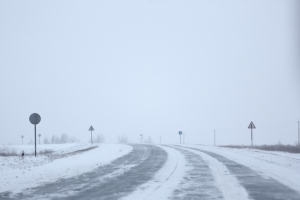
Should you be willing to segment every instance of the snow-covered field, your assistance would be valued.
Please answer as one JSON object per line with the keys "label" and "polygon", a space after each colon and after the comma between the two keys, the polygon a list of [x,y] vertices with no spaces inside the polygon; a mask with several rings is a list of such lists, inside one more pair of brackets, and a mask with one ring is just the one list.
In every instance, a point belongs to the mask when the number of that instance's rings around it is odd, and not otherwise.
{"label": "snow-covered field", "polygon": [[[25,157],[17,156],[0,157],[0,192],[9,191],[17,192],[23,189],[37,186],[47,182],[53,182],[62,178],[66,178],[79,175],[92,170],[99,166],[107,164],[114,160],[131,152],[132,148],[131,146],[118,144],[99,144],[97,148],[80,153],[80,152],[70,156],[68,153],[74,152],[91,147],[90,144],[75,143],[71,144],[56,144],[38,145],[38,151],[48,149],[54,150],[50,156],[42,155],[37,155],[37,157],[31,156],[26,156],[26,153],[30,153],[34,152],[34,145],[27,145],[1,146],[0,151],[10,151],[14,150],[20,154],[24,149],[25,153]],[[52,154],[55,158],[51,158]],[[63,158],[57,158],[59,156]]]}

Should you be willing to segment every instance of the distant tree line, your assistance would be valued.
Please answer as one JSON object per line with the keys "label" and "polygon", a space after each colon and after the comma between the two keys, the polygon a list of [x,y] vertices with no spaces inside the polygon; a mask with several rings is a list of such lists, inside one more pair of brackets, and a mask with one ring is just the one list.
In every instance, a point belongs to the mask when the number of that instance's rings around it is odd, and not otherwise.
{"label": "distant tree line", "polygon": [[126,136],[122,135],[123,136],[118,136],[118,143],[128,143],[128,140]]}
{"label": "distant tree line", "polygon": [[50,141],[47,137],[47,135],[44,139],[44,144],[58,144],[69,143],[78,142],[78,140],[73,136],[68,136],[68,134],[67,133],[63,133],[63,134],[60,135],[62,136],[57,136],[53,134]]}
{"label": "distant tree line", "polygon": [[105,137],[101,134],[99,135],[98,133],[97,135],[93,140],[94,143],[104,143],[105,141]]}
{"label": "distant tree line", "polygon": [[[276,145],[254,145],[253,148],[256,149],[268,151],[279,151],[293,153],[300,153],[300,145],[297,144],[293,145],[282,145],[280,142]],[[221,147],[237,148],[240,149],[251,148],[251,146],[245,145],[221,145]]]}
{"label": "distant tree line", "polygon": [[146,139],[145,138],[144,143],[153,143],[151,137],[148,137],[148,139]]}

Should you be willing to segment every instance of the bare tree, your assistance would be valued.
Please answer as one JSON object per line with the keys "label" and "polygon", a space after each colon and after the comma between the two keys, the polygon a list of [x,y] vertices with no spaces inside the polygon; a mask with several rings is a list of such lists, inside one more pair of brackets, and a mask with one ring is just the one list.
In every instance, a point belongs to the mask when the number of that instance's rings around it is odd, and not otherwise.
{"label": "bare tree", "polygon": [[100,135],[98,134],[94,140],[95,143],[104,143],[105,142],[105,138],[101,133]]}
{"label": "bare tree", "polygon": [[44,139],[44,144],[49,144],[50,143],[47,137],[47,135]]}
{"label": "bare tree", "polygon": [[144,141],[146,143],[153,143],[151,137],[147,137],[149,138]]}
{"label": "bare tree", "polygon": [[128,143],[128,140],[126,136],[122,135],[123,136],[118,136],[118,143]]}

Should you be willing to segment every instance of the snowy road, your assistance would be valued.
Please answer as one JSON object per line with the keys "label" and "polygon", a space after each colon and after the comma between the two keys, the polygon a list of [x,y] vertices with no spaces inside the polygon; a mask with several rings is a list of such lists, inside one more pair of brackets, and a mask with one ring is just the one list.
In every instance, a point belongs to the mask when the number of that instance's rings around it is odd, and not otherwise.
{"label": "snowy road", "polygon": [[154,175],[163,165],[167,158],[167,153],[158,147],[150,145],[133,145],[133,151],[129,154],[122,157],[116,160],[109,165],[100,167],[95,170],[73,178],[63,179],[60,181],[43,185],[39,187],[29,189],[21,193],[13,194],[9,192],[1,193],[0,195],[0,199],[117,199],[133,191],[135,187],[151,179]]}
{"label": "snowy road", "polygon": [[201,147],[172,145],[130,145],[134,148],[130,153],[123,156],[106,165],[101,166],[91,171],[77,176],[65,178],[58,181],[45,184],[18,192],[9,191],[0,193],[0,199],[124,199],[178,199],[182,200],[199,199],[207,200],[212,199],[245,200],[249,199],[260,200],[285,199],[296,200],[300,200],[300,193],[279,181],[265,175],[233,160],[232,159]]}
{"label": "snowy road", "polygon": [[[225,165],[229,171],[231,176],[235,176],[238,180],[240,182],[241,186],[245,188],[249,195],[249,199],[262,200],[270,200],[277,199],[279,200],[284,199],[288,199],[293,200],[300,199],[300,194],[290,188],[275,180],[269,177],[265,177],[261,175],[249,168],[231,160],[215,153],[194,148],[189,147],[185,147],[182,149],[193,150],[198,151],[208,155]],[[229,184],[231,183],[226,183]]]}

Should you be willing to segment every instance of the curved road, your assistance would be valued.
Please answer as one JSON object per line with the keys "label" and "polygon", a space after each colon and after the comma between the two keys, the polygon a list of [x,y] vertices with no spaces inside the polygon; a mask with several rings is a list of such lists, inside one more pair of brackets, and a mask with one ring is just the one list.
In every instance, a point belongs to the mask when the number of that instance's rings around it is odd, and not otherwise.
{"label": "curved road", "polygon": [[[300,194],[296,191],[281,183],[271,178],[267,178],[261,175],[257,172],[247,167],[225,157],[215,153],[191,147],[184,147],[176,145],[161,146],[149,145],[130,145],[134,148],[132,152],[112,162],[111,164],[102,166],[92,171],[73,178],[62,179],[56,182],[29,189],[17,194],[9,192],[0,193],[0,199],[118,199],[125,197],[132,199],[165,199],[187,200],[196,199],[201,199],[205,200],[214,199],[233,199],[225,195],[224,185],[234,183],[230,182],[223,183],[222,189],[215,178],[220,177],[213,173],[209,159],[213,159],[217,166],[223,166],[231,173],[227,174],[236,181],[239,186],[231,185],[235,193],[234,188],[239,187],[244,191],[247,197],[244,199],[265,200],[279,200],[283,199],[296,200],[300,200]],[[148,193],[137,198],[136,194]],[[222,176],[227,176],[223,174],[219,174]]]}
{"label": "curved road", "polygon": [[150,145],[130,145],[134,147],[132,152],[114,161],[109,165],[102,166],[91,172],[83,174],[77,177],[65,179],[56,182],[43,185],[35,188],[31,188],[21,193],[15,194],[8,192],[4,193],[0,193],[0,199],[117,199],[133,191],[137,186],[150,180],[154,175],[164,164],[167,159],[167,154],[165,151],[158,147]]}

